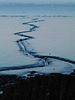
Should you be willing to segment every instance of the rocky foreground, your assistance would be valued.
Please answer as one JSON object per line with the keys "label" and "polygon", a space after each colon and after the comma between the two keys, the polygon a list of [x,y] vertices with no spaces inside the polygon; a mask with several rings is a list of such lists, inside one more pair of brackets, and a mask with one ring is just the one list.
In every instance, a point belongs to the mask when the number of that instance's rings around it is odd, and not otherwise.
{"label": "rocky foreground", "polygon": [[25,79],[24,77],[19,77],[15,75],[1,75],[0,78],[0,100],[75,100],[75,74],[73,73],[69,75],[57,74],[41,75],[37,75],[34,77],[30,77]]}

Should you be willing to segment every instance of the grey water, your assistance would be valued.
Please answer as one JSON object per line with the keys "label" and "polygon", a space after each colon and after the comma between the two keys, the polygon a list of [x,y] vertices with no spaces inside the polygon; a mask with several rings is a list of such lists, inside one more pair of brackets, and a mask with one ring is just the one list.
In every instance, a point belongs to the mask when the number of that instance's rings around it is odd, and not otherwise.
{"label": "grey water", "polygon": [[16,15],[20,16],[24,15],[23,16],[31,15],[30,16],[34,15],[35,16],[56,16],[60,17],[61,16],[65,17],[66,15],[66,17],[71,16],[75,16],[75,4],[15,4],[17,3],[13,4],[7,3],[9,4],[0,4],[0,16],[4,15],[8,16],[6,15],[12,15],[16,16]]}

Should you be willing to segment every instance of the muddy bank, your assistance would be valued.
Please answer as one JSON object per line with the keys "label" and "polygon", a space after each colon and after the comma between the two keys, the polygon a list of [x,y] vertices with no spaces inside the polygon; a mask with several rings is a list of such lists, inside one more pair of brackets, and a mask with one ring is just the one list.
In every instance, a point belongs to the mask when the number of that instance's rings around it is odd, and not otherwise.
{"label": "muddy bank", "polygon": [[0,100],[75,100],[75,73],[68,75],[58,74],[42,75],[37,75],[34,77],[32,77],[25,79],[23,77],[19,77],[15,75],[7,76],[9,75],[0,76]]}

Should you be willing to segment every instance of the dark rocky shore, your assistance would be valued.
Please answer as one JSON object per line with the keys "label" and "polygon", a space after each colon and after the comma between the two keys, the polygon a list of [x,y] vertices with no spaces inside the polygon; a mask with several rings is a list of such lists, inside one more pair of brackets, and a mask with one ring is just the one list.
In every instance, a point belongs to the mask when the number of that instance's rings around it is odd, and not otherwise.
{"label": "dark rocky shore", "polygon": [[35,77],[31,77],[26,79],[23,77],[19,77],[15,75],[0,75],[0,100],[75,100],[75,74],[73,73],[69,75],[57,74],[41,75],[36,75]]}

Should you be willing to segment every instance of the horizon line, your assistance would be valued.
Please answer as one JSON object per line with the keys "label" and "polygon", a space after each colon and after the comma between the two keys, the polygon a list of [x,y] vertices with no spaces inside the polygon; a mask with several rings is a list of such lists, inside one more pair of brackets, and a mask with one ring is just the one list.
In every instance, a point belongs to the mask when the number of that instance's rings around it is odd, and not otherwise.
{"label": "horizon line", "polygon": [[39,5],[37,4],[41,5],[39,4],[43,5],[48,4],[48,5],[53,4],[61,4],[59,5],[63,4],[61,5],[66,4],[75,4],[75,2],[53,2],[55,3],[51,2],[50,3],[48,2],[42,2],[44,3],[38,2],[0,2],[0,6],[2,4],[7,4],[5,5],[10,4],[32,4]]}

